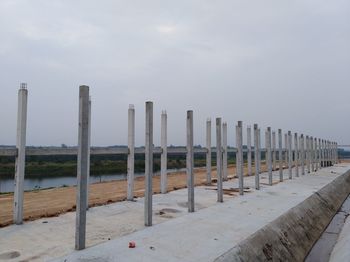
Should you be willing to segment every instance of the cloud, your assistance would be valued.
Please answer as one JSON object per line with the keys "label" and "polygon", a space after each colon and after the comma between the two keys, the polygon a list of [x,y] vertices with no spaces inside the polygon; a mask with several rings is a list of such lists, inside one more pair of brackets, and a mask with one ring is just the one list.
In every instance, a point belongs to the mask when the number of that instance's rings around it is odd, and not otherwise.
{"label": "cloud", "polygon": [[28,82],[29,93],[28,124],[28,143],[37,145],[46,144],[76,144],[78,88],[80,84],[90,84],[93,103],[93,129],[92,142],[97,145],[126,144],[127,110],[129,104],[135,104],[137,124],[137,144],[142,145],[144,138],[144,101],[149,100],[155,101],[155,142],[159,143],[159,116],[162,109],[167,109],[169,116],[169,144],[185,144],[185,122],[186,110],[193,109],[195,118],[195,144],[203,144],[205,140],[205,119],[221,116],[228,122],[230,144],[234,144],[234,127],[239,119],[246,124],[259,123],[263,128],[267,126],[335,139],[342,143],[350,143],[347,131],[350,127],[346,120],[347,98],[350,94],[350,54],[349,50],[350,38],[350,3],[344,0],[326,1],[307,0],[291,1],[187,1],[90,1],[48,1],[2,0],[0,4],[0,67],[1,73],[0,118],[5,128],[1,131],[0,144],[15,144],[17,90],[20,82]]}

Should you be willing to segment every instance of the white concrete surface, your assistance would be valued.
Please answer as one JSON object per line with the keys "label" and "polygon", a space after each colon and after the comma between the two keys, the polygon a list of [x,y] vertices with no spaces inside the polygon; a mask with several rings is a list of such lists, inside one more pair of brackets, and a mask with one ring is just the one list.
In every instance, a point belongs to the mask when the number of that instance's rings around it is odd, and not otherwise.
{"label": "white concrete surface", "polygon": [[[224,203],[216,203],[216,185],[195,187],[196,205],[196,212],[189,214],[187,210],[187,189],[183,189],[164,194],[160,194],[153,196],[153,208],[154,226],[145,228],[143,217],[143,211],[144,201],[142,197],[134,202],[121,202],[99,207],[91,208],[87,213],[87,244],[90,248],[78,252],[74,251],[74,225],[75,213],[71,212],[58,217],[41,219],[19,226],[15,225],[0,229],[0,255],[6,252],[15,251],[20,253],[20,257],[10,260],[15,261],[27,260],[34,261],[45,261],[72,253],[67,257],[56,261],[77,261],[80,257],[91,261],[210,261],[302,201],[316,191],[349,169],[350,165],[325,168],[316,173],[312,173],[289,181],[287,171],[284,182],[268,186],[268,174],[261,174],[261,191],[255,191],[255,177],[245,177],[245,186],[249,187],[251,192],[239,197],[238,192],[233,196],[224,194]],[[238,188],[238,180],[234,179],[224,182],[224,189]],[[136,241],[136,249],[128,249],[128,241]],[[279,180],[279,174],[277,170],[274,174],[274,184]]]}
{"label": "white concrete surface", "polygon": [[350,259],[350,217],[348,216],[343,227],[336,244],[333,250],[329,261],[332,262],[336,262],[349,261]]}

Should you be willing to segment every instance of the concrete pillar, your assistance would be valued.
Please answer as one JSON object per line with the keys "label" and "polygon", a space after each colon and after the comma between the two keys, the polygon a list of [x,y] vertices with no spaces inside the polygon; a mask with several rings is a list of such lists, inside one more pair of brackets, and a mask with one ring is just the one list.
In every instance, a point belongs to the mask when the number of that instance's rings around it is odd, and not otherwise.
{"label": "concrete pillar", "polygon": [[266,142],[265,140],[267,152],[266,153],[266,158],[267,164],[269,185],[272,186],[273,181],[272,176],[272,156],[271,139],[271,127],[268,127],[266,133]]}
{"label": "concrete pillar", "polygon": [[187,111],[187,152],[186,163],[187,177],[188,199],[188,212],[194,212],[195,210],[194,193],[194,171],[193,173],[194,165],[194,143],[193,139],[194,135],[193,128],[193,111],[189,110],[191,111]]}
{"label": "concrete pillar", "polygon": [[288,135],[289,134],[285,133],[285,138],[284,136],[285,144],[285,168],[288,168]]}
{"label": "concrete pillar", "polygon": [[328,166],[331,166],[331,156],[330,143],[328,139],[327,141],[327,154],[328,162]]}
{"label": "concrete pillar", "polygon": [[153,102],[148,101],[146,104],[146,108],[145,131],[145,187],[144,210],[144,216],[145,226],[152,226],[152,202],[153,190],[152,186],[153,168],[153,149],[154,145],[153,140]]}
{"label": "concrete pillar", "polygon": [[332,158],[332,167],[335,163],[335,153],[334,146],[334,142],[331,142],[331,146]]}
{"label": "concrete pillar", "polygon": [[323,152],[324,154],[323,149],[323,139],[320,139],[320,166],[321,168],[324,167],[324,156]]}
{"label": "concrete pillar", "polygon": [[326,154],[326,148],[325,141],[323,138],[322,143],[323,158],[323,167],[326,167],[327,165],[326,161],[327,163]]}
{"label": "concrete pillar", "polygon": [[304,175],[305,175],[305,151],[304,136],[305,135],[301,134],[300,139],[300,152],[301,168],[301,174]]}
{"label": "concrete pillar", "polygon": [[87,195],[87,186],[88,168],[89,146],[89,87],[84,85],[79,87],[79,120],[78,143],[77,175],[76,206],[76,221],[75,244],[75,249],[78,250],[85,249],[86,235],[86,217]]}
{"label": "concrete pillar", "polygon": [[216,145],[217,171],[217,201],[219,202],[223,202],[223,179],[222,160],[223,162],[222,156],[223,158],[222,149],[222,129],[221,118],[216,118]]}
{"label": "concrete pillar", "polygon": [[322,167],[322,143],[321,141],[323,140],[319,139],[318,140],[318,147],[319,163],[319,169],[323,168]]}
{"label": "concrete pillar", "polygon": [[132,201],[134,198],[134,170],[135,138],[135,112],[134,105],[129,105],[128,114],[128,147],[127,168],[127,200]]}
{"label": "concrete pillar", "polygon": [[329,149],[328,140],[325,140],[325,150],[326,154],[325,152],[326,158],[326,165],[328,168],[329,164]]}
{"label": "concrete pillar", "polygon": [[333,165],[333,152],[332,143],[333,142],[329,141],[330,155],[330,161],[332,167]]}
{"label": "concrete pillar", "polygon": [[306,136],[306,156],[307,172],[310,173],[311,171],[310,155],[310,147],[309,136]]}
{"label": "concrete pillar", "polygon": [[296,132],[294,135],[294,159],[295,171],[296,177],[299,177],[299,148],[298,135]]}
{"label": "concrete pillar", "polygon": [[331,154],[331,161],[333,167],[334,164],[334,146],[332,141],[330,142]]}
{"label": "concrete pillar", "polygon": [[325,166],[328,167],[328,149],[327,140],[325,140],[324,143],[324,150],[325,162]]}
{"label": "concrete pillar", "polygon": [[311,163],[311,169],[313,173],[315,171],[315,167],[314,165],[315,161],[314,150],[314,138],[312,137],[310,137],[310,149],[311,155],[310,153]]}
{"label": "concrete pillar", "polygon": [[16,141],[17,155],[15,161],[15,168],[14,191],[14,209],[13,217],[14,223],[18,225],[23,223],[23,214],[24,186],[25,164],[26,136],[27,114],[27,103],[28,95],[27,86],[25,83],[21,83],[20,88],[18,92],[18,100],[17,123],[17,132]]}
{"label": "concrete pillar", "polygon": [[323,166],[326,167],[327,167],[327,155],[326,148],[326,144],[325,140],[322,141],[323,153]]}
{"label": "concrete pillar", "polygon": [[338,145],[337,141],[335,145],[336,149],[335,147],[336,151],[336,164],[340,163],[338,161]]}
{"label": "concrete pillar", "polygon": [[282,139],[282,130],[280,129],[278,129],[278,143],[279,153],[278,157],[279,163],[279,172],[280,182],[283,182],[283,156]]}
{"label": "concrete pillar", "polygon": [[261,131],[259,127],[258,132],[258,144],[259,148],[258,157],[258,165],[259,175],[261,172],[261,152],[262,154],[261,149]]}
{"label": "concrete pillar", "polygon": [[329,141],[330,155],[330,165],[333,166],[333,156],[332,143],[333,142]]}
{"label": "concrete pillar", "polygon": [[249,125],[247,128],[247,156],[248,172],[248,176],[252,176],[252,155],[251,138],[251,128]]}
{"label": "concrete pillar", "polygon": [[243,142],[242,125],[243,127],[242,121],[238,121],[238,125],[236,127],[236,142],[237,148],[236,161],[236,165],[237,173],[239,181],[239,191],[240,195],[243,195],[244,191],[243,190]]}
{"label": "concrete pillar", "polygon": [[161,147],[162,151],[161,156],[161,193],[165,194],[166,192],[167,194],[167,113],[166,111],[162,111],[161,118]]}
{"label": "concrete pillar", "polygon": [[333,165],[333,150],[332,143],[333,142],[329,141],[330,154],[330,158],[331,166]]}
{"label": "concrete pillar", "polygon": [[255,175],[255,187],[258,191],[260,189],[259,182],[259,151],[260,153],[259,144],[259,136],[258,132],[259,132],[257,124],[254,124],[254,157]]}
{"label": "concrete pillar", "polygon": [[223,158],[223,180],[226,181],[228,180],[228,169],[227,162],[228,158],[227,147],[227,124],[225,121],[223,124]]}
{"label": "concrete pillar", "polygon": [[336,146],[335,142],[332,142],[333,150],[333,163],[335,166],[336,162]]}
{"label": "concrete pillar", "polygon": [[291,131],[288,131],[288,165],[289,179],[292,179],[292,157],[293,159],[292,152],[292,136]]}
{"label": "concrete pillar", "polygon": [[272,169],[275,170],[276,170],[276,134],[274,130],[272,133]]}
{"label": "concrete pillar", "polygon": [[211,120],[209,119],[207,119],[206,126],[206,146],[207,150],[206,157],[206,169],[207,175],[206,182],[209,186],[211,183],[211,168],[212,170],[211,161],[211,153],[212,155],[211,146]]}
{"label": "concrete pillar", "polygon": [[318,152],[318,145],[317,140],[318,142],[317,138],[314,138],[314,155],[315,167],[315,171],[319,170],[318,169],[318,163],[319,159]]}
{"label": "concrete pillar", "polygon": [[86,203],[87,205],[86,207],[88,211],[89,207],[89,191],[90,181],[89,183],[90,177],[90,171],[91,147],[91,97],[89,97],[89,136],[88,153],[88,161],[87,184],[87,192],[86,197],[87,195],[87,199]]}
{"label": "concrete pillar", "polygon": [[324,161],[324,167],[327,167],[328,166],[327,161],[327,151],[326,144],[326,140],[323,140],[323,147]]}

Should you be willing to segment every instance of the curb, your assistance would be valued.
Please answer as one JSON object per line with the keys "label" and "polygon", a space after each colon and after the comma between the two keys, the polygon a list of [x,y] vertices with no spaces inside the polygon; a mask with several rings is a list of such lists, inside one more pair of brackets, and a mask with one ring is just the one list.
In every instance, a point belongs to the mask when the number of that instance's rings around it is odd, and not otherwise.
{"label": "curb", "polygon": [[242,261],[303,261],[314,244],[319,238],[350,192],[350,170],[349,170],[315,193],[302,202],[262,228],[216,259],[215,262]]}

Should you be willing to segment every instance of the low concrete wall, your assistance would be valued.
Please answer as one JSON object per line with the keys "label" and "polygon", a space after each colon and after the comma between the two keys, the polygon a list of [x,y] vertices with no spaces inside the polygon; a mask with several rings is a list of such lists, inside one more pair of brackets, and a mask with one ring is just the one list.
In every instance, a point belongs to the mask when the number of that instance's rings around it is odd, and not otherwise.
{"label": "low concrete wall", "polygon": [[303,261],[306,256],[314,244],[319,238],[350,192],[350,170],[349,170],[311,196],[252,235],[216,259],[217,262],[238,261]]}

